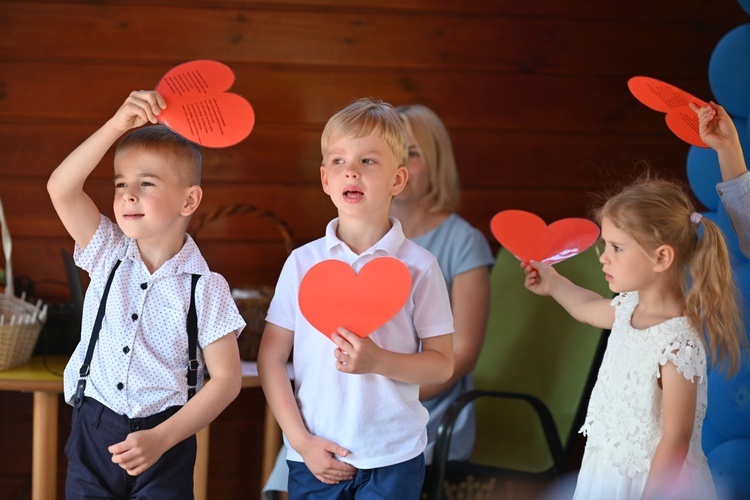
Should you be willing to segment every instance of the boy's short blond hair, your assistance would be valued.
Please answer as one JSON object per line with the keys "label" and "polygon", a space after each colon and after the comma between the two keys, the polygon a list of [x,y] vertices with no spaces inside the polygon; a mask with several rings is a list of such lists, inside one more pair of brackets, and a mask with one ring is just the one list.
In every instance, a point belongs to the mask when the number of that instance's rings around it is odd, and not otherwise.
{"label": "boy's short blond hair", "polygon": [[328,120],[321,137],[321,152],[325,159],[329,145],[344,137],[353,137],[357,138],[375,135],[383,139],[392,151],[399,167],[406,166],[408,159],[408,148],[406,135],[402,123],[393,107],[388,103],[367,98],[362,98],[352,103],[334,115]]}
{"label": "boy's short blond hair", "polygon": [[133,149],[141,149],[158,152],[167,155],[172,155],[178,163],[175,167],[180,178],[189,186],[201,185],[201,177],[202,156],[198,146],[172,131],[168,127],[161,125],[153,125],[135,129],[124,137],[117,146],[115,153],[116,155],[123,151]]}

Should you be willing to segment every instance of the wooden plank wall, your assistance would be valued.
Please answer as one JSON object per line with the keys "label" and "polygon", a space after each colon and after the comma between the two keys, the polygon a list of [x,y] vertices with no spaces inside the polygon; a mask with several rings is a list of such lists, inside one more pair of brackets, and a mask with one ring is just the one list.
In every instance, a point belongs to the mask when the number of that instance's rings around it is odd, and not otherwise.
{"label": "wooden plank wall", "polygon": [[[490,217],[508,207],[533,210],[549,221],[568,216],[585,216],[592,203],[591,193],[631,176],[636,162],[646,160],[669,176],[683,179],[687,146],[668,133],[660,116],[638,104],[625,88],[628,77],[641,74],[661,78],[704,98],[712,97],[707,81],[708,59],[717,42],[730,29],[749,20],[733,0],[500,1],[496,0],[156,0],[46,1],[0,1],[0,152],[2,160],[0,192],[14,242],[13,261],[16,274],[31,277],[40,296],[53,301],[68,297],[59,252],[73,245],[54,213],[44,188],[48,175],[67,153],[110,117],[131,90],[154,87],[166,69],[190,59],[209,58],[229,63],[238,77],[233,89],[251,100],[258,119],[251,137],[234,148],[205,151],[203,212],[226,204],[247,203],[271,210],[290,225],[298,244],[319,237],[335,211],[318,185],[319,136],[328,116],[358,97],[369,96],[397,104],[421,102],[434,109],[445,121],[453,137],[463,182],[462,214],[487,234]],[[238,217],[217,222],[198,239],[210,264],[234,285],[273,284],[285,255],[278,232],[269,224]],[[213,498],[224,498],[259,487],[259,466],[247,462],[212,488]],[[89,192],[105,213],[111,213],[111,154],[88,182]],[[212,468],[227,471],[227,462],[212,454]],[[22,447],[24,433],[10,433]],[[0,471],[0,490],[4,490],[5,475]],[[216,438],[230,446],[231,439]]]}

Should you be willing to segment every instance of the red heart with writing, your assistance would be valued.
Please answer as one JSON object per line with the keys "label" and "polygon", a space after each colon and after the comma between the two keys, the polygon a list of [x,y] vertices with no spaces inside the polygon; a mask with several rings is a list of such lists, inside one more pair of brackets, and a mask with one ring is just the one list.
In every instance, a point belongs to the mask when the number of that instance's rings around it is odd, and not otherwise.
{"label": "red heart with writing", "polygon": [[641,103],[654,110],[666,113],[665,119],[668,127],[676,136],[689,144],[704,148],[708,147],[699,136],[699,121],[696,113],[690,108],[688,103],[692,102],[700,106],[705,106],[706,102],[701,100],[686,92],[672,85],[653,78],[642,76],[631,77],[628,83],[628,87],[631,92]]}
{"label": "red heart with writing", "polygon": [[405,264],[399,260],[391,257],[379,257],[365,264],[357,275],[347,263],[336,260],[325,260],[312,267],[302,279],[299,292],[299,304],[303,315],[317,330],[329,337],[341,326],[364,338],[384,324],[403,308],[409,296],[411,288],[411,274]]}
{"label": "red heart with writing", "polygon": [[159,116],[159,121],[180,135],[193,142],[202,146],[216,148],[231,146],[238,143],[247,137],[254,126],[255,118],[253,108],[245,98],[237,94],[225,92],[234,84],[235,75],[227,65],[214,60],[197,60],[181,64],[169,70],[158,83],[156,89],[166,101],[167,107]]}
{"label": "red heart with writing", "polygon": [[589,220],[580,218],[568,218],[559,220],[547,226],[541,218],[532,213],[519,210],[508,210],[497,213],[491,220],[491,231],[500,244],[523,262],[528,262],[532,260],[552,264],[562,261],[584,251],[596,242],[599,236],[599,228],[595,223]]}

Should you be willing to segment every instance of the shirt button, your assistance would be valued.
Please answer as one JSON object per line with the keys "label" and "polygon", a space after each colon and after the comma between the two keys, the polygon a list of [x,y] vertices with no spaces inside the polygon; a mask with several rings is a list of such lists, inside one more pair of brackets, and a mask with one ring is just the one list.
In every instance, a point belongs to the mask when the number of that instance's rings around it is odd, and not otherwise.
{"label": "shirt button", "polygon": [[123,351],[126,355],[130,350],[128,346],[124,346],[126,347],[123,347]]}
{"label": "shirt button", "polygon": [[135,313],[133,313],[131,317],[133,321],[136,321],[138,319],[138,315]]}
{"label": "shirt button", "polygon": [[116,387],[117,387],[118,390],[122,390],[124,388],[124,384],[120,382],[121,383],[118,383]]}
{"label": "shirt button", "polygon": [[142,283],[140,286],[140,287],[142,290],[146,290],[148,286],[147,283]]}

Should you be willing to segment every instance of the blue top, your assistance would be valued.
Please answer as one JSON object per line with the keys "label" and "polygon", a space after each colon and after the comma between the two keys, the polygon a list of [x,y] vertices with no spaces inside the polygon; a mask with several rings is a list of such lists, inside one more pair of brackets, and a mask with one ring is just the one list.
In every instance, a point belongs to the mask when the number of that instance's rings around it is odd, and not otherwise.
{"label": "blue top", "polygon": [[[445,279],[449,294],[452,296],[452,286],[455,276],[482,266],[492,266],[495,261],[488,242],[482,233],[456,214],[452,214],[444,221],[432,230],[412,240],[428,250],[435,256]],[[463,393],[473,389],[473,383],[470,375],[466,375],[451,387],[423,403],[429,413],[429,420],[427,425],[428,443],[424,453],[427,465],[431,463],[438,426],[451,403]],[[472,452],[475,440],[475,419],[473,407],[469,406],[460,416],[455,425],[451,441],[450,460],[463,460],[468,458]]]}
{"label": "blue top", "polygon": [[726,209],[739,240],[740,248],[745,256],[750,258],[750,172],[746,172],[736,178],[717,184],[716,189]]}

